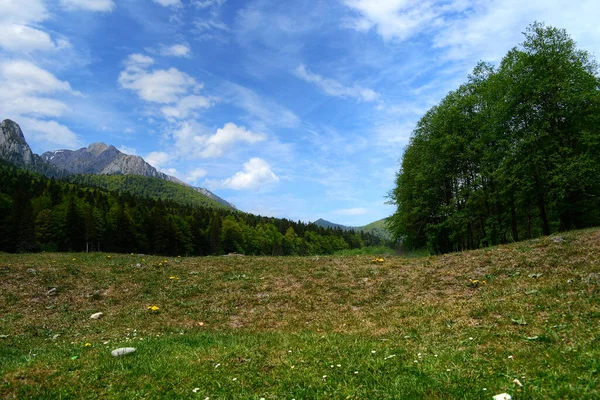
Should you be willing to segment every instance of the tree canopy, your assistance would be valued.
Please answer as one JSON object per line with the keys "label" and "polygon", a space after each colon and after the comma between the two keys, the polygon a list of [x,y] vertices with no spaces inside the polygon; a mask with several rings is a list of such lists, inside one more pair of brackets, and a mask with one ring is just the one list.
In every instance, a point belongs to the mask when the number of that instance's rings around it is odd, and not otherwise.
{"label": "tree canopy", "polygon": [[440,253],[481,247],[549,234],[555,231],[598,225],[600,221],[600,86],[597,63],[588,53],[577,48],[575,43],[564,30],[535,23],[526,29],[524,42],[508,52],[497,67],[482,62],[477,65],[465,84],[449,94],[420,119],[404,152],[394,188],[389,197],[398,208],[387,224],[395,235],[409,248],[429,247],[432,252]]}

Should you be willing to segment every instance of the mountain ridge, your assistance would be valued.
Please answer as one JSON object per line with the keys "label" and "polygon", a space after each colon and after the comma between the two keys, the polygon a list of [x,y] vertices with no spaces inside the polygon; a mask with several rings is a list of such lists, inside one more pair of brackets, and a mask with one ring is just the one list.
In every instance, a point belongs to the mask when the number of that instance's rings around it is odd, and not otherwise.
{"label": "mountain ridge", "polygon": [[168,181],[188,188],[220,204],[233,209],[238,209],[230,203],[204,188],[191,186],[177,178],[159,171],[140,156],[125,154],[112,145],[108,145],[102,142],[93,143],[86,147],[75,150],[62,149],[44,152],[41,156],[33,153],[25,138],[19,124],[9,119],[4,119],[0,125],[0,158],[17,165],[53,178],[64,177],[71,175],[86,175],[107,176],[122,175],[126,176],[134,175]]}
{"label": "mountain ridge", "polygon": [[384,239],[389,240],[393,239],[391,233],[387,230],[385,225],[387,218],[385,218],[375,221],[363,226],[347,226],[335,223],[320,218],[312,223],[320,227],[334,229],[338,228],[343,230],[352,231],[362,231],[368,233],[372,233]]}

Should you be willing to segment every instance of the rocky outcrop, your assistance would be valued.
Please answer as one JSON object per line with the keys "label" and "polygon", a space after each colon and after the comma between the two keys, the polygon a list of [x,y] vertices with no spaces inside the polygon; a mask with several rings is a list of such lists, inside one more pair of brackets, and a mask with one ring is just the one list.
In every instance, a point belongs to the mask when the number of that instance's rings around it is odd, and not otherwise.
{"label": "rocky outcrop", "polygon": [[204,188],[198,187],[194,187],[195,190],[209,198],[234,209],[237,209],[235,205],[226,201],[208,190]]}
{"label": "rocky outcrop", "polygon": [[32,166],[35,162],[34,155],[31,150],[25,139],[21,129],[18,124],[11,120],[6,119],[0,123],[0,158],[19,166]]}

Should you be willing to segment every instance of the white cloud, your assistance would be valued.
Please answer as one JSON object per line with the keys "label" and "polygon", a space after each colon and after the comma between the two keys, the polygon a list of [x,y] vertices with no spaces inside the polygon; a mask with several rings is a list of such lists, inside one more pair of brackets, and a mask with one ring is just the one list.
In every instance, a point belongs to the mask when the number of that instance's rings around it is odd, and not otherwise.
{"label": "white cloud", "polygon": [[82,145],[81,143],[76,133],[75,133],[65,126],[51,120],[50,121],[24,117],[19,117],[19,123],[23,130],[32,141],[38,143],[46,149],[54,148],[58,147],[63,148],[75,149]]}
{"label": "white cloud", "polygon": [[167,70],[158,70],[148,71],[148,67],[155,61],[152,58],[138,54],[131,54],[125,62],[126,69],[120,73],[118,81],[122,88],[129,89],[137,93],[138,96],[145,101],[164,104],[168,104],[176,102],[191,90],[198,90],[203,86],[196,82],[194,78],[174,68],[170,68]]}
{"label": "white cloud", "polygon": [[[582,0],[570,3],[566,6],[564,0],[532,0],[528,1],[510,0],[500,0],[488,1],[478,0],[471,5],[470,12],[466,13],[460,18],[447,18],[444,24],[434,38],[434,47],[446,50],[446,57],[451,60],[467,60],[471,63],[480,59],[488,61],[498,61],[505,55],[508,50],[524,39],[521,33],[525,30],[526,26],[537,20],[559,28],[564,28],[577,41],[579,46],[596,53],[600,52],[600,27],[597,22],[597,17],[600,13],[600,3],[594,0]],[[502,24],[497,23],[502,20]]]}
{"label": "white cloud", "polygon": [[60,5],[70,10],[78,9],[90,11],[107,12],[111,12],[115,7],[115,3],[111,0],[60,0]]}
{"label": "white cloud", "polygon": [[467,8],[469,2],[462,0],[449,1],[445,0],[384,0],[380,1],[362,0],[344,0],[345,4],[356,12],[357,17],[349,21],[348,26],[359,31],[367,31],[374,29],[386,40],[395,40],[404,41],[423,31],[433,28],[441,23],[440,18],[444,13],[460,12]]}
{"label": "white cloud", "polygon": [[189,183],[194,185],[198,183],[198,180],[206,176],[207,172],[205,169],[201,168],[196,168],[190,172],[186,177],[185,180]]}
{"label": "white cloud", "polygon": [[193,4],[198,8],[202,9],[211,7],[215,7],[220,6],[226,2],[226,0],[193,0],[192,3]]}
{"label": "white cloud", "polygon": [[0,24],[0,46],[5,50],[13,52],[20,52],[27,53],[38,50],[53,50],[68,44],[67,41],[61,40],[58,44],[53,41],[48,33],[42,31],[25,25],[17,24]]}
{"label": "white cloud", "polygon": [[21,24],[26,24],[32,22],[39,22],[47,19],[49,15],[43,0],[27,0],[27,4],[25,7],[22,0],[0,0],[0,21]]}
{"label": "white cloud", "polygon": [[120,151],[125,154],[132,155],[136,155],[137,153],[136,149],[134,148],[123,145],[122,145],[117,149]]}
{"label": "white cloud", "polygon": [[181,98],[174,106],[166,106],[161,108],[161,112],[169,119],[184,119],[188,117],[193,111],[203,108],[207,108],[211,106],[212,102],[209,98],[202,96],[195,95],[192,95]]}
{"label": "white cloud", "polygon": [[219,182],[211,181],[209,183],[209,187],[238,190],[256,190],[268,185],[279,181],[279,178],[273,173],[269,164],[261,158],[253,158],[243,164],[244,170],[236,173],[231,177]]}
{"label": "white cloud", "polygon": [[161,167],[170,162],[171,157],[168,153],[164,152],[155,151],[148,154],[144,157],[145,161],[157,169],[161,170]]}
{"label": "white cloud", "polygon": [[73,90],[68,82],[59,80],[51,73],[28,61],[16,60],[0,63],[0,98],[0,109],[4,114],[17,115],[35,115],[49,117],[59,116],[68,110],[68,106],[60,100],[46,96],[64,93],[71,95],[82,96],[79,92]]}
{"label": "white cloud", "polygon": [[165,168],[161,171],[163,172],[167,174],[167,175],[176,176],[178,175],[178,170],[174,168]]}
{"label": "white cloud", "polygon": [[219,128],[213,135],[207,135],[197,134],[197,128],[193,122],[187,121],[182,123],[179,129],[172,134],[175,141],[175,145],[180,154],[195,158],[216,158],[233,149],[237,143],[243,142],[251,144],[266,140],[266,135],[259,133],[255,133],[242,126],[238,126],[233,123],[226,123],[223,128]]}
{"label": "white cloud", "polygon": [[181,7],[182,5],[180,1],[181,0],[152,0],[156,3],[165,7]]}
{"label": "white cloud", "polygon": [[353,216],[360,215],[364,215],[369,213],[369,209],[363,208],[351,208],[347,209],[341,209],[334,211],[334,214],[341,215],[348,215]]}
{"label": "white cloud", "polygon": [[593,52],[600,53],[600,28],[597,22],[597,17],[600,13],[600,3],[595,0],[580,0],[570,3],[566,7],[564,0],[450,0],[384,0],[380,1],[362,0],[342,0],[356,15],[345,24],[350,28],[365,32],[374,29],[385,41],[405,41],[424,33],[431,35],[434,47],[445,50],[444,58],[455,61],[465,61],[470,65],[480,59],[496,62],[511,48],[522,40],[522,33],[526,26],[536,21],[542,21],[549,25],[566,29],[579,44]]}
{"label": "white cloud", "polygon": [[4,62],[0,66],[0,77],[4,78],[10,86],[8,88],[4,87],[3,89],[17,90],[18,92],[33,93],[68,92],[75,95],[82,95],[72,90],[68,82],[59,80],[51,73],[43,69],[28,61],[20,60]]}
{"label": "white cloud", "polygon": [[171,46],[161,45],[157,53],[163,56],[184,57],[189,57],[191,51],[190,47],[186,44],[176,44]]}
{"label": "white cloud", "polygon": [[362,87],[357,84],[350,86],[345,86],[338,81],[320,76],[307,70],[305,66],[300,64],[294,72],[297,77],[307,82],[314,84],[328,94],[332,96],[341,97],[346,97],[355,98],[360,101],[369,102],[376,101],[379,96],[376,92],[371,89]]}

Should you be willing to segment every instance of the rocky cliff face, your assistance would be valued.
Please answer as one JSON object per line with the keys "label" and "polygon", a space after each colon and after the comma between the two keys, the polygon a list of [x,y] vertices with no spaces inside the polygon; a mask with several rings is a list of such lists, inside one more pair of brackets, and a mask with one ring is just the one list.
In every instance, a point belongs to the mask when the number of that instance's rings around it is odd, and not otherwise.
{"label": "rocky cliff face", "polygon": [[149,164],[142,158],[138,156],[128,155],[121,152],[113,146],[102,143],[93,143],[86,148],[82,148],[76,151],[68,150],[58,150],[43,153],[41,157],[43,161],[50,163],[59,168],[67,171],[72,174],[97,174],[112,175],[116,174],[148,176],[171,181],[178,183],[183,183],[176,178],[165,174],[157,170]]}
{"label": "rocky cliff face", "polygon": [[0,158],[8,161],[14,164],[22,166],[30,166],[35,163],[35,159],[30,147],[25,140],[24,136],[18,124],[13,121],[7,119],[0,123]]}
{"label": "rocky cliff face", "polygon": [[195,190],[199,192],[209,198],[234,209],[238,209],[237,208],[234,204],[230,203],[204,188],[198,187],[194,187],[194,191]]}

